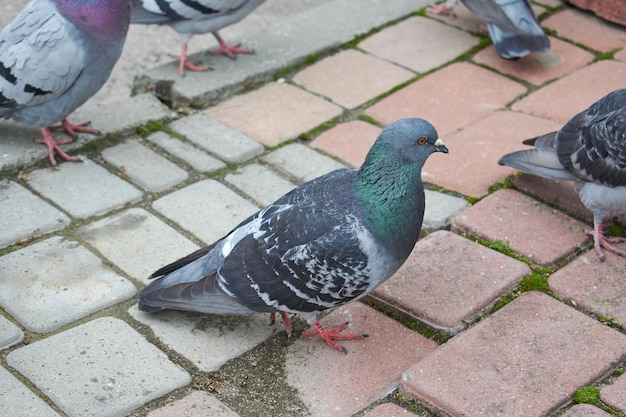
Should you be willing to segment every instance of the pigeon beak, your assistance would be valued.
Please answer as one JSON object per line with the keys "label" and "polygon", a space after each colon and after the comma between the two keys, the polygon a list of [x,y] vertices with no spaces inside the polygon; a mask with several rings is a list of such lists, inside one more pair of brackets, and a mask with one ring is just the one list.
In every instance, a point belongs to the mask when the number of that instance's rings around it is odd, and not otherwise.
{"label": "pigeon beak", "polygon": [[447,147],[444,144],[441,138],[438,138],[435,142],[434,147],[435,145],[435,151],[438,152],[448,153],[449,152]]}

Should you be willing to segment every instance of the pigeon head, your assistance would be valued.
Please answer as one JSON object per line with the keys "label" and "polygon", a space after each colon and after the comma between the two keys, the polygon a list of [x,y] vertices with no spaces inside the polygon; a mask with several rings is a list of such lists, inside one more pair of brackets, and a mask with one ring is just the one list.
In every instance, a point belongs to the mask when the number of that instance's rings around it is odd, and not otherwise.
{"label": "pigeon head", "polygon": [[407,163],[424,163],[428,156],[434,152],[441,152],[448,153],[448,150],[439,137],[433,125],[425,120],[417,118],[405,118],[397,121],[391,124],[384,129],[377,141],[381,145],[385,145],[396,151],[399,157],[405,159]]}

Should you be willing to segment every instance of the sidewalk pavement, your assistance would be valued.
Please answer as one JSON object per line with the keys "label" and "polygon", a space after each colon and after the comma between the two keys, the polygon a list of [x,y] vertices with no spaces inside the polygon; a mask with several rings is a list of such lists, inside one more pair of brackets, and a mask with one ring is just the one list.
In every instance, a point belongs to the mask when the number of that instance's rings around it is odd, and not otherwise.
{"label": "sidewalk pavement", "polygon": [[[626,86],[626,28],[609,24],[556,0],[538,0],[534,6],[553,45],[549,52],[510,62],[501,60],[486,37],[476,30],[480,22],[460,6],[456,18],[424,15],[425,0],[348,0],[332,0],[311,5],[242,40],[258,54],[236,58],[194,56],[215,69],[178,78],[174,64],[162,65],[136,77],[135,96],[118,102],[92,102],[77,111],[71,120],[89,120],[105,134],[95,139],[86,134],[68,148],[84,162],[48,167],[45,149],[31,144],[38,130],[0,124],[0,202],[0,416],[264,416],[408,416],[488,416],[575,417],[625,415],[626,399],[626,259],[609,254],[600,262],[584,229],[591,224],[590,214],[581,206],[571,184],[544,181],[496,164],[502,154],[522,148],[521,140],[551,131],[609,91]],[[422,175],[431,186],[427,191],[426,234],[401,270],[367,299],[330,312],[321,322],[328,325],[349,321],[351,331],[369,333],[369,339],[345,343],[347,356],[300,336],[307,324],[295,318],[295,337],[287,338],[281,325],[268,326],[268,316],[222,317],[169,311],[151,316],[137,310],[135,295],[155,269],[219,238],[246,216],[303,182],[342,166],[359,165],[383,125],[406,116],[423,117],[435,125],[451,153],[430,158]]]}

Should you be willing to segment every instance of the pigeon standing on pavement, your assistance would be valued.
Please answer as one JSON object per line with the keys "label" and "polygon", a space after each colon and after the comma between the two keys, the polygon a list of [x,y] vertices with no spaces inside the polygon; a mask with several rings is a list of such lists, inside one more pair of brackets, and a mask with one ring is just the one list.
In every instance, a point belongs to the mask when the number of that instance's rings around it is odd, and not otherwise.
{"label": "pigeon standing on pavement", "polygon": [[[535,17],[528,0],[461,0],[469,10],[477,16],[486,21],[490,36],[496,48],[497,53],[504,59],[513,60],[527,55],[532,52],[544,52],[550,48],[550,41],[538,23]],[[459,0],[448,0],[444,4],[431,7],[428,11],[433,14],[453,14],[453,10]]]}
{"label": "pigeon standing on pavement", "polygon": [[396,121],[384,129],[369,152],[363,165],[357,169],[340,169],[303,184],[242,222],[224,237],[213,244],[156,271],[150,278],[159,277],[139,293],[139,309],[152,313],[165,309],[184,310],[223,315],[242,315],[265,312],[271,313],[271,321],[280,312],[288,334],[292,329],[286,313],[295,313],[304,318],[313,328],[304,335],[320,337],[333,348],[345,352],[345,347],[334,341],[361,338],[362,334],[340,334],[345,325],[326,330],[317,319],[315,314],[361,298],[385,281],[405,262],[419,237],[425,208],[424,188],[421,178],[422,166],[432,152],[448,152],[433,126],[425,120],[410,118]]}
{"label": "pigeon standing on pavement", "polygon": [[207,71],[208,68],[189,61],[187,57],[187,45],[193,35],[211,32],[219,43],[219,48],[208,52],[212,54],[223,54],[233,59],[239,54],[252,54],[253,50],[240,48],[239,45],[227,45],[220,35],[218,31],[241,20],[262,4],[266,0],[133,0],[133,9],[130,23],[143,24],[166,24],[182,35],[181,54],[174,57],[179,59],[179,74],[184,77],[185,68],[194,71]]}
{"label": "pigeon standing on pavement", "polygon": [[626,89],[619,89],[607,95],[573,118],[558,131],[524,141],[528,145],[534,145],[534,148],[508,154],[502,157],[498,164],[510,166],[527,173],[550,179],[570,180],[575,181],[575,187],[583,204],[593,213],[594,229],[590,233],[594,239],[594,246],[601,260],[604,260],[603,248],[618,255],[626,256],[626,251],[621,250],[613,245],[618,239],[603,236],[602,221],[607,218],[626,214]]}
{"label": "pigeon standing on pavement", "polygon": [[[54,152],[66,160],[77,160],[60,149],[59,145],[69,141],[55,141],[48,130],[63,129],[74,139],[77,132],[98,133],[94,130],[85,126],[89,123],[71,124],[66,117],[93,96],[105,83],[121,54],[130,21],[130,0],[32,0],[0,34],[0,118],[7,118],[21,124],[40,127],[44,138],[36,142],[47,144],[50,162],[56,166]],[[50,126],[60,121],[60,126]]]}

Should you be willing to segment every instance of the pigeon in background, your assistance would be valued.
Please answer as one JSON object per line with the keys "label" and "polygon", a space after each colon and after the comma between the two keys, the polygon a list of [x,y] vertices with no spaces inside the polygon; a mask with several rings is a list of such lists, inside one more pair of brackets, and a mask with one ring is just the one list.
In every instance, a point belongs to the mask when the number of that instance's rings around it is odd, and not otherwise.
{"label": "pigeon in background", "polygon": [[179,71],[180,75],[184,76],[185,68],[194,71],[205,71],[209,69],[189,61],[187,57],[187,46],[189,41],[194,34],[202,34],[210,32],[214,35],[219,44],[219,48],[208,52],[212,54],[223,54],[233,59],[239,54],[252,54],[252,50],[239,48],[240,45],[227,45],[217,31],[241,20],[262,4],[266,0],[133,0],[133,9],[130,23],[143,24],[166,24],[170,26],[182,36],[181,54],[174,57],[180,60]]}
{"label": "pigeon in background", "polygon": [[323,328],[316,317],[317,313],[360,299],[386,280],[405,262],[419,237],[425,208],[424,189],[421,178],[422,166],[432,152],[448,152],[433,126],[424,120],[412,118],[395,121],[384,129],[370,150],[363,165],[357,169],[340,169],[303,184],[245,220],[219,241],[158,270],[150,278],[159,277],[139,293],[139,309],[150,313],[166,309],[184,310],[222,315],[244,315],[263,312],[271,313],[271,321],[280,312],[288,334],[292,329],[286,312],[298,314],[313,327],[303,335],[321,337],[330,347],[346,352],[344,347],[335,341],[362,338],[362,334],[340,334],[346,324],[330,329]]}
{"label": "pigeon in background", "polygon": [[[54,141],[49,130],[63,129],[74,139],[77,132],[99,133],[95,130],[85,126],[89,123],[71,124],[66,117],[93,96],[105,83],[121,54],[130,21],[130,0],[32,0],[0,34],[0,118],[7,118],[21,124],[40,127],[44,138],[36,142],[47,144],[50,162],[56,166],[54,152],[67,161],[77,160],[61,150],[59,146],[70,141]],[[60,125],[50,126],[60,121]]]}
{"label": "pigeon in background", "polygon": [[507,154],[500,159],[499,164],[509,166],[527,173],[550,179],[569,180],[575,181],[575,187],[583,204],[593,213],[594,229],[590,233],[594,239],[594,247],[602,261],[605,256],[602,248],[622,256],[626,256],[626,252],[612,245],[620,239],[604,237],[602,227],[602,223],[605,218],[618,216],[626,214],[626,89],[620,89],[607,95],[573,118],[558,131],[524,141],[528,145],[534,145],[534,148]]}
{"label": "pigeon in background", "polygon": [[[550,48],[550,41],[538,23],[531,8],[530,3],[526,0],[461,0],[466,7],[477,16],[486,21],[490,36],[498,54],[504,59],[513,60],[527,55],[532,52],[544,52]],[[446,3],[429,8],[428,12],[434,14],[441,14],[448,15],[453,14],[454,7],[458,4],[458,0],[447,0]]]}

